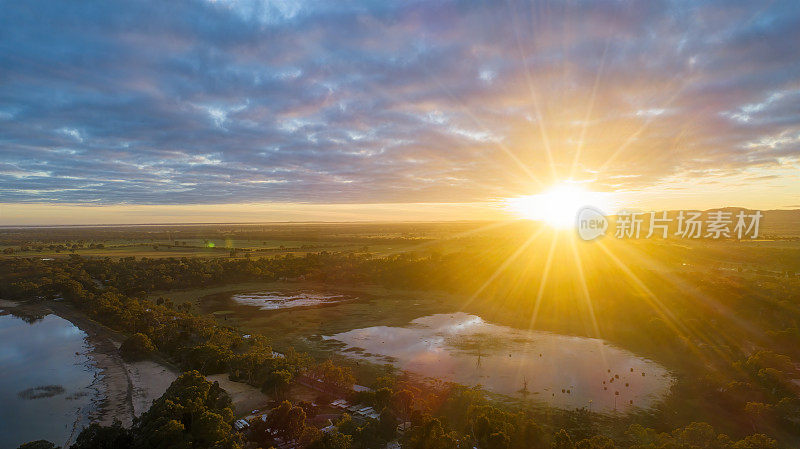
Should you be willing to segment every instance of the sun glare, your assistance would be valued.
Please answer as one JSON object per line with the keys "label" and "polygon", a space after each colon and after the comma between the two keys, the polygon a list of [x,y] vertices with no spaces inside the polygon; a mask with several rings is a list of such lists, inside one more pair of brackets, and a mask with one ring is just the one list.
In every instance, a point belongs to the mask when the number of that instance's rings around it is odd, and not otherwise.
{"label": "sun glare", "polygon": [[577,184],[563,183],[554,186],[539,194],[506,199],[509,209],[523,218],[538,221],[542,221],[553,227],[562,229],[575,226],[576,217],[580,209],[586,206],[592,206],[606,211],[609,206],[609,194],[590,191]]}

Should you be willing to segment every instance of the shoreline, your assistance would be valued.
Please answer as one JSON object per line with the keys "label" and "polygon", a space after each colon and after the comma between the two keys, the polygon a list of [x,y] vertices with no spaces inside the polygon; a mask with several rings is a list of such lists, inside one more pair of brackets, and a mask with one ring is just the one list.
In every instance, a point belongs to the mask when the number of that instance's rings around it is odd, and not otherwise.
{"label": "shoreline", "polygon": [[68,305],[50,302],[45,306],[54,314],[70,322],[86,334],[86,340],[89,347],[87,354],[94,362],[99,374],[97,380],[100,384],[100,398],[97,409],[90,414],[91,422],[110,427],[117,419],[126,427],[131,426],[135,417],[139,416],[150,407],[152,401],[161,396],[171,383],[181,373],[171,366],[151,360],[132,362],[124,361],[118,351],[125,336],[95,321]]}
{"label": "shoreline", "polygon": [[[101,393],[102,399],[96,412],[91,415],[91,420],[105,426],[112,425],[115,419],[119,419],[125,427],[129,427],[134,419],[149,409],[153,401],[161,397],[170,385],[182,373],[179,369],[158,358],[132,362],[123,360],[118,350],[126,336],[91,319],[81,312],[66,304],[50,302],[46,307],[53,313],[67,320],[87,334],[86,340],[90,347],[87,355],[94,360],[101,376],[100,381],[103,386]],[[229,380],[227,373],[213,375],[205,375],[206,379],[212,382],[217,381],[231,398],[235,416],[245,416],[253,409],[266,407],[272,400],[257,388],[248,384]]]}
{"label": "shoreline", "polygon": [[[131,427],[135,419],[147,411],[155,400],[161,397],[174,380],[180,375],[181,371],[159,357],[133,362],[124,361],[118,350],[126,336],[97,322],[67,303],[50,301],[20,302],[0,299],[0,310],[24,309],[57,316],[69,322],[85,334],[86,349],[84,353],[89,359],[95,372],[90,388],[96,393],[90,413],[77,412],[90,422],[109,427],[119,420],[124,427]],[[224,374],[204,376],[211,382],[218,382],[231,398],[235,416],[247,416],[252,410],[266,408],[273,400],[259,389],[245,383],[232,381]],[[67,442],[71,442],[81,430],[79,426],[74,429]]]}

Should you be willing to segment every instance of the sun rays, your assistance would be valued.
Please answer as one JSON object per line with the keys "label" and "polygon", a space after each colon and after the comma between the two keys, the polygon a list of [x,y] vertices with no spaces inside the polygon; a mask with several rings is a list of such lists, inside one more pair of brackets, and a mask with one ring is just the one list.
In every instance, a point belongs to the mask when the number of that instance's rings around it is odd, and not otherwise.
{"label": "sun rays", "polygon": [[682,357],[689,355],[694,360],[710,364],[730,356],[719,349],[720,344],[730,348],[738,348],[740,343],[728,336],[750,334],[754,331],[731,312],[721,311],[723,316],[730,316],[735,328],[728,332],[711,332],[707,325],[702,326],[683,313],[688,299],[704,307],[720,309],[719,303],[682,279],[675,266],[662,259],[666,250],[651,242],[639,242],[610,239],[588,242],[579,239],[573,230],[559,229],[544,225],[507,222],[501,226],[484,227],[469,234],[476,236],[516,234],[518,243],[500,241],[481,250],[486,263],[485,276],[473,279],[476,287],[461,302],[460,312],[480,314],[491,321],[493,316],[509,318],[519,327],[530,330],[550,330],[597,338],[601,358],[605,350],[601,341],[632,337],[628,335],[621,336],[611,323],[625,318],[608,313],[626,314],[630,311],[651,331],[635,336],[641,339],[668,339],[681,342],[685,350]]}
{"label": "sun rays", "polygon": [[561,183],[539,194],[506,199],[506,206],[516,214],[526,219],[541,221],[557,229],[564,229],[574,227],[579,209],[589,206],[603,210],[607,210],[612,204],[612,195],[588,190],[578,183]]}
{"label": "sun rays", "polygon": [[[508,164],[506,172],[519,186],[526,186],[531,190],[499,199],[505,209],[521,220],[488,224],[458,235],[454,239],[468,239],[488,233],[501,239],[520,232],[515,243],[502,242],[482,248],[486,264],[485,276],[464,281],[473,287],[463,301],[461,311],[467,311],[480,303],[489,308],[519,310],[518,321],[530,329],[545,329],[563,326],[573,332],[602,339],[612,330],[606,317],[609,302],[628,301],[632,309],[649,311],[645,315],[658,327],[662,322],[672,337],[686,342],[689,351],[697,357],[704,357],[700,347],[712,338],[675,310],[675,294],[688,294],[702,302],[712,301],[698,292],[689,290],[668,268],[653,270],[647,268],[658,262],[648,244],[624,241],[585,242],[578,239],[574,229],[578,212],[589,206],[611,215],[621,208],[620,194],[608,180],[609,172],[624,154],[647,137],[648,129],[658,118],[655,114],[629,118],[619,130],[613,130],[602,136],[603,147],[597,146],[593,116],[607,104],[604,80],[610,44],[600,45],[602,51],[580,103],[557,102],[554,107],[547,82],[529,66],[527,46],[534,30],[522,30],[521,19],[514,14],[512,24],[520,59],[522,83],[501,87],[527,97],[527,140],[499,139],[488,144],[499,150],[494,162],[501,160]],[[495,125],[447,83],[429,71],[429,77],[472,125],[487,132],[497,131]],[[657,110],[668,110],[691,82],[687,78],[671,77],[662,90]],[[436,250],[436,243],[423,243],[416,248],[420,251]],[[564,72],[568,71],[569,59],[564,58]],[[488,161],[491,153],[481,154]],[[530,220],[530,226],[520,224]]]}

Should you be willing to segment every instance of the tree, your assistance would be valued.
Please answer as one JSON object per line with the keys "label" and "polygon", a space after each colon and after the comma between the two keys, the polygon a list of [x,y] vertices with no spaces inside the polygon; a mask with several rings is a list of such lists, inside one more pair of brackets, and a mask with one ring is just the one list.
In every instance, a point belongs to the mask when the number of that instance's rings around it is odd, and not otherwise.
{"label": "tree", "polygon": [[711,425],[703,422],[694,422],[682,428],[672,432],[676,443],[681,447],[712,447],[713,442],[716,440],[716,433]]}
{"label": "tree", "polygon": [[515,449],[527,448],[542,448],[546,446],[546,442],[549,435],[545,435],[545,431],[535,422],[531,419],[525,419],[523,424],[520,427],[517,434],[512,439]]}
{"label": "tree", "polygon": [[268,339],[261,335],[253,335],[247,342],[245,352],[237,355],[232,358],[229,363],[229,370],[234,380],[245,380],[248,384],[257,386],[264,383],[264,375],[270,363],[274,361],[272,349]]}
{"label": "tree", "polygon": [[125,360],[130,361],[136,361],[144,359],[154,352],[156,349],[149,337],[142,333],[136,333],[125,340],[120,347],[120,353]]}
{"label": "tree", "polygon": [[352,442],[352,437],[338,432],[332,432],[328,433],[324,433],[321,438],[315,441],[308,446],[308,449],[350,449]]}
{"label": "tree", "polygon": [[294,406],[288,401],[283,401],[280,405],[270,410],[267,415],[265,420],[256,423],[254,430],[255,439],[259,444],[266,445],[270,444],[272,439],[279,438],[286,441],[299,439],[305,430],[306,413],[301,407]]}
{"label": "tree", "polygon": [[192,347],[185,355],[184,360],[184,364],[187,368],[199,370],[202,374],[214,374],[224,372],[232,355],[229,349],[222,346],[208,343]]}
{"label": "tree", "polygon": [[771,412],[771,405],[759,402],[748,402],[745,407],[745,413],[750,417],[752,426],[754,431],[758,431],[759,425]]}
{"label": "tree", "polygon": [[777,449],[778,446],[776,441],[762,434],[753,434],[737,442],[733,445],[733,449]]}
{"label": "tree", "polygon": [[374,420],[368,420],[365,424],[357,429],[357,431],[353,437],[353,446],[357,448],[370,449],[370,448],[383,447],[387,441],[381,435],[378,421]]}
{"label": "tree", "polygon": [[485,414],[478,417],[475,421],[473,425],[474,433],[475,438],[479,441],[485,441],[488,436],[491,432],[491,424],[489,418]]}
{"label": "tree", "polygon": [[411,409],[414,397],[412,392],[408,389],[404,389],[394,393],[391,402],[393,408],[399,416],[405,419],[409,418],[411,413]]}
{"label": "tree", "polygon": [[575,444],[575,449],[614,449],[617,447],[612,439],[600,435],[596,435],[590,438],[584,439]]}
{"label": "tree", "polygon": [[658,434],[654,429],[645,427],[639,424],[633,424],[627,429],[626,435],[634,444],[635,446],[662,445],[661,440],[663,439],[663,435]]}
{"label": "tree", "polygon": [[568,433],[564,429],[560,429],[554,436],[552,445],[552,449],[575,449],[575,446],[572,441]]}
{"label": "tree", "polygon": [[133,436],[130,430],[122,427],[121,422],[115,421],[112,426],[105,427],[95,423],[82,430],[73,444],[69,449],[125,449],[130,448],[133,442]]}
{"label": "tree", "polygon": [[264,393],[271,394],[276,398],[284,398],[290,387],[291,387],[292,375],[288,370],[277,370],[269,373],[265,381],[262,386],[262,390]]}
{"label": "tree", "polygon": [[352,389],[355,382],[355,379],[350,368],[336,365],[329,359],[313,368],[313,373],[315,376],[326,384],[337,389],[348,390]]}
{"label": "tree", "polygon": [[167,390],[134,424],[134,448],[140,449],[217,448],[238,449],[238,435],[232,431],[233,412],[230,399],[217,382],[212,383],[208,381],[197,371],[191,371],[183,374],[174,381]]}
{"label": "tree", "polygon": [[28,442],[19,446],[18,449],[60,449],[59,447],[52,443],[48,441],[44,440],[37,440],[35,441]]}
{"label": "tree", "polygon": [[505,433],[501,432],[494,432],[488,436],[487,441],[487,449],[507,449],[510,444],[510,439]]}
{"label": "tree", "polygon": [[352,436],[357,432],[357,426],[350,415],[346,413],[344,413],[336,424],[337,429],[341,433]]}
{"label": "tree", "polygon": [[447,433],[439,419],[427,417],[423,417],[420,425],[414,427],[404,435],[403,447],[415,449],[455,449],[458,445],[458,438],[452,433]]}
{"label": "tree", "polygon": [[392,389],[385,387],[377,389],[374,393],[373,402],[374,407],[378,410],[382,410],[386,407],[390,405],[392,397]]}
{"label": "tree", "polygon": [[388,408],[384,408],[380,415],[379,424],[379,433],[382,439],[388,441],[394,438],[396,433],[397,425],[397,418],[395,414]]}

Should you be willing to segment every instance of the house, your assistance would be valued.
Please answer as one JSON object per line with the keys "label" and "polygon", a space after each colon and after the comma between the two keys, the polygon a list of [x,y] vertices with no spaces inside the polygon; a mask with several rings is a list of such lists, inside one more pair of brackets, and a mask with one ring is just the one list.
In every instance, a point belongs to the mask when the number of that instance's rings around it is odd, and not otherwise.
{"label": "house", "polygon": [[240,419],[235,421],[233,425],[236,430],[238,431],[242,431],[248,428],[249,427],[249,423],[245,420],[244,419]]}
{"label": "house", "polygon": [[346,406],[346,410],[352,413],[357,413],[361,408],[366,407],[362,404],[357,404],[359,405],[354,405],[347,407]]}
{"label": "house", "polygon": [[330,403],[332,406],[338,408],[342,409],[346,409],[351,406],[350,405],[345,399],[338,399]]}
{"label": "house", "polygon": [[406,431],[410,430],[412,426],[411,422],[403,422],[397,426],[397,432],[399,435],[403,435]]}

